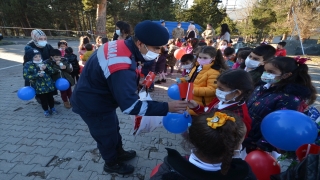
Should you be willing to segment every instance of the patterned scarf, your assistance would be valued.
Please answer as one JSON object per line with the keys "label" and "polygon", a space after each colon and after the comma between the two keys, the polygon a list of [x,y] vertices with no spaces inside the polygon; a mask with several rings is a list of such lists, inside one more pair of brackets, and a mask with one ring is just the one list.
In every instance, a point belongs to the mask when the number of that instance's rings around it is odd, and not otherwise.
{"label": "patterned scarf", "polygon": [[34,42],[36,46],[41,47],[43,46],[39,46],[38,41],[39,37],[42,36],[46,36],[46,35],[42,30],[38,29],[34,29],[31,33],[31,36],[32,40],[28,43]]}

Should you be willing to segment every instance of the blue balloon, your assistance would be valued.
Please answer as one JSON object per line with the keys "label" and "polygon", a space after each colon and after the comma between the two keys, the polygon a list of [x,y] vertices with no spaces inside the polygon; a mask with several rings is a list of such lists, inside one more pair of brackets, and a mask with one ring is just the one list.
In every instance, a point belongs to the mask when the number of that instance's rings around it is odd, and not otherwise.
{"label": "blue balloon", "polygon": [[189,114],[185,114],[171,113],[169,112],[163,119],[163,124],[166,130],[167,130],[172,133],[176,134],[180,134],[188,130],[188,124],[191,123],[191,117]]}
{"label": "blue balloon", "polygon": [[179,88],[180,87],[176,84],[174,84],[169,87],[167,92],[169,97],[174,100],[181,100]]}
{"label": "blue balloon", "polygon": [[63,78],[59,78],[55,83],[56,88],[61,91],[64,91],[68,89],[70,85],[67,79]]}
{"label": "blue balloon", "polygon": [[289,151],[296,151],[301,145],[305,144],[314,143],[317,137],[318,133],[317,127],[315,123],[309,117],[304,114],[297,111],[289,110],[280,110],[271,113],[264,118],[261,124],[261,131],[264,138],[272,145],[282,150]]}
{"label": "blue balloon", "polygon": [[18,90],[17,95],[21,100],[30,100],[34,98],[36,93],[35,92],[34,88],[33,88],[29,86],[25,86],[27,87],[23,87]]}

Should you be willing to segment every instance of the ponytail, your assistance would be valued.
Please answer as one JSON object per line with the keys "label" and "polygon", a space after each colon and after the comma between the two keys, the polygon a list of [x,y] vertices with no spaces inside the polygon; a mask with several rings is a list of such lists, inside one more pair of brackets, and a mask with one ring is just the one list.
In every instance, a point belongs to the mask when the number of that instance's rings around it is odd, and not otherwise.
{"label": "ponytail", "polygon": [[314,103],[317,97],[316,95],[317,93],[316,88],[313,86],[310,75],[309,76],[308,69],[309,69],[307,65],[305,64],[298,64],[298,66],[296,70],[292,73],[293,78],[295,79],[296,83],[303,85],[309,88],[311,92],[310,97],[308,99],[307,104],[310,105]]}
{"label": "ponytail", "polygon": [[316,99],[316,95],[317,93],[316,89],[313,85],[311,79],[311,78],[308,72],[308,67],[305,63],[305,61],[303,61],[303,62],[298,59],[294,59],[289,57],[276,57],[266,62],[266,64],[271,63],[272,65],[280,70],[282,74],[291,73],[291,74],[292,75],[285,79],[283,79],[279,82],[277,84],[278,89],[283,89],[286,85],[291,84],[296,84],[307,87],[310,91],[311,92],[309,96],[306,100],[307,100],[307,104],[310,105],[314,103]]}
{"label": "ponytail", "polygon": [[216,51],[215,62],[212,66],[213,69],[222,71],[222,72],[229,69],[229,68],[226,63],[223,57],[223,55],[220,49],[217,49]]}

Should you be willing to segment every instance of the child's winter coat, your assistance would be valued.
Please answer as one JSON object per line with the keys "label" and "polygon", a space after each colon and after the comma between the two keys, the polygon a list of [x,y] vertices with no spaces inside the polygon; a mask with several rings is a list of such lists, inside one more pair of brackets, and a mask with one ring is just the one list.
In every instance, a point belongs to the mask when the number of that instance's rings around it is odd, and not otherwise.
{"label": "child's winter coat", "polygon": [[54,72],[54,70],[48,65],[44,63],[42,63],[46,65],[46,69],[43,71],[45,72],[41,78],[39,75],[40,70],[41,72],[39,65],[35,63],[32,62],[34,61],[29,61],[25,63],[23,70],[23,76],[25,80],[30,81],[32,87],[35,89],[37,95],[38,94],[43,94],[51,92],[55,90],[54,82],[53,81],[51,77],[51,76]]}

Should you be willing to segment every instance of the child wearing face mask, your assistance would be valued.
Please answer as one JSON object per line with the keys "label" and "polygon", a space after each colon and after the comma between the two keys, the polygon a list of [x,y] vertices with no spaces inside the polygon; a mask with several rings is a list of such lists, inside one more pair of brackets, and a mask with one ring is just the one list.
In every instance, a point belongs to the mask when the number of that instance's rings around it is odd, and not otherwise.
{"label": "child wearing face mask", "polygon": [[166,59],[168,55],[168,49],[165,47],[161,47],[161,51],[160,55],[156,61],[156,65],[155,70],[156,74],[160,75],[159,76],[159,78],[156,82],[155,80],[155,84],[167,83],[166,82],[166,78],[164,70],[165,70],[166,66]]}
{"label": "child wearing face mask", "polygon": [[159,166],[158,170],[154,175],[150,177],[150,180],[170,180],[174,179],[179,180],[185,179],[218,180],[257,180],[248,163],[240,158],[241,149],[242,149],[241,145],[246,133],[246,127],[241,118],[229,111],[224,111],[220,112],[212,112],[198,116],[194,116],[192,120],[192,124],[189,128],[189,133],[186,138],[193,148],[190,156],[181,156],[179,152],[173,149],[166,148],[169,154],[165,157],[163,164]]}
{"label": "child wearing face mask", "polygon": [[[216,84],[217,78],[221,72],[228,69],[223,58],[222,54],[220,50],[216,50],[213,46],[203,46],[200,51],[197,58],[197,65],[193,67],[187,78],[176,79],[178,83],[183,82],[193,82],[193,98],[196,102],[202,106],[207,107],[214,98],[216,97],[215,93],[217,86],[217,82]],[[196,115],[191,109],[189,114]]]}
{"label": "child wearing face mask", "polygon": [[224,56],[226,61],[227,66],[231,69],[234,64],[235,54],[235,49],[230,47],[226,47],[228,48],[225,48],[224,52]]}
{"label": "child wearing face mask", "polygon": [[194,66],[194,55],[190,54],[186,54],[182,56],[181,59],[181,67],[183,70],[183,75],[186,79],[187,81],[188,77],[188,76],[191,71],[191,70]]}
{"label": "child wearing face mask", "polygon": [[[38,50],[34,49],[30,49],[26,51],[27,58],[32,58],[27,62],[24,65],[23,71],[23,75],[24,79],[29,81],[31,85],[35,90],[36,94],[39,98],[40,99],[42,108],[43,108],[45,117],[49,117],[51,113],[55,113],[53,93],[55,90],[54,83],[51,77],[51,76],[54,72],[54,70],[49,66],[42,61],[40,52]],[[50,112],[49,110],[50,107]]]}
{"label": "child wearing face mask", "polygon": [[261,78],[260,78],[264,70],[264,63],[268,60],[274,57],[276,50],[273,46],[269,45],[262,45],[264,46],[259,46],[253,49],[253,50],[247,58],[246,57],[245,64],[245,70],[250,74],[253,81],[253,85],[256,87],[260,84],[261,80]]}
{"label": "child wearing face mask", "polygon": [[239,69],[237,68],[243,69],[245,68],[245,64],[244,64],[247,57],[248,57],[252,50],[245,50],[241,49],[241,50],[239,49],[236,55],[237,59],[233,66],[232,65],[232,69]]}
{"label": "child wearing face mask", "polygon": [[244,124],[245,123],[247,131],[246,136],[250,130],[252,121],[249,115],[247,106],[245,102],[253,91],[253,87],[251,78],[249,74],[243,70],[237,69],[239,70],[228,70],[222,73],[217,79],[216,99],[215,97],[210,104],[208,104],[207,108],[198,104],[195,100],[191,100],[188,105],[195,113],[200,114],[207,112],[218,112],[223,110],[227,110],[232,112],[236,114],[243,119]]}
{"label": "child wearing face mask", "polygon": [[224,40],[220,41],[219,49],[221,50],[222,54],[224,54],[224,50],[228,47],[228,41],[227,40]]}
{"label": "child wearing face mask", "polygon": [[267,151],[272,151],[276,149],[263,139],[260,127],[263,118],[272,112],[285,109],[304,111],[301,107],[305,104],[310,105],[314,103],[316,99],[316,89],[312,84],[310,75],[308,73],[308,67],[305,63],[305,60],[295,59],[288,57],[276,57],[266,62],[264,66],[265,71],[262,73],[261,79],[265,84],[257,87],[252,94],[247,103],[249,112],[252,119],[252,128],[248,136],[244,142],[247,152],[248,153],[258,148]]}
{"label": "child wearing face mask", "polygon": [[67,42],[64,40],[60,40],[58,43],[58,49],[60,50],[62,58],[63,57],[65,56],[65,50],[68,46]]}
{"label": "child wearing face mask", "polygon": [[64,107],[68,109],[72,108],[71,107],[71,105],[69,101],[71,98],[72,92],[71,85],[72,87],[75,83],[75,82],[70,73],[72,72],[72,66],[68,61],[67,59],[61,58],[61,52],[57,49],[55,49],[50,52],[51,58],[45,62],[48,64],[53,68],[54,72],[51,76],[54,82],[58,79],[60,78],[64,78],[68,80],[70,85],[68,89],[64,91],[60,91],[61,97],[64,103]]}

